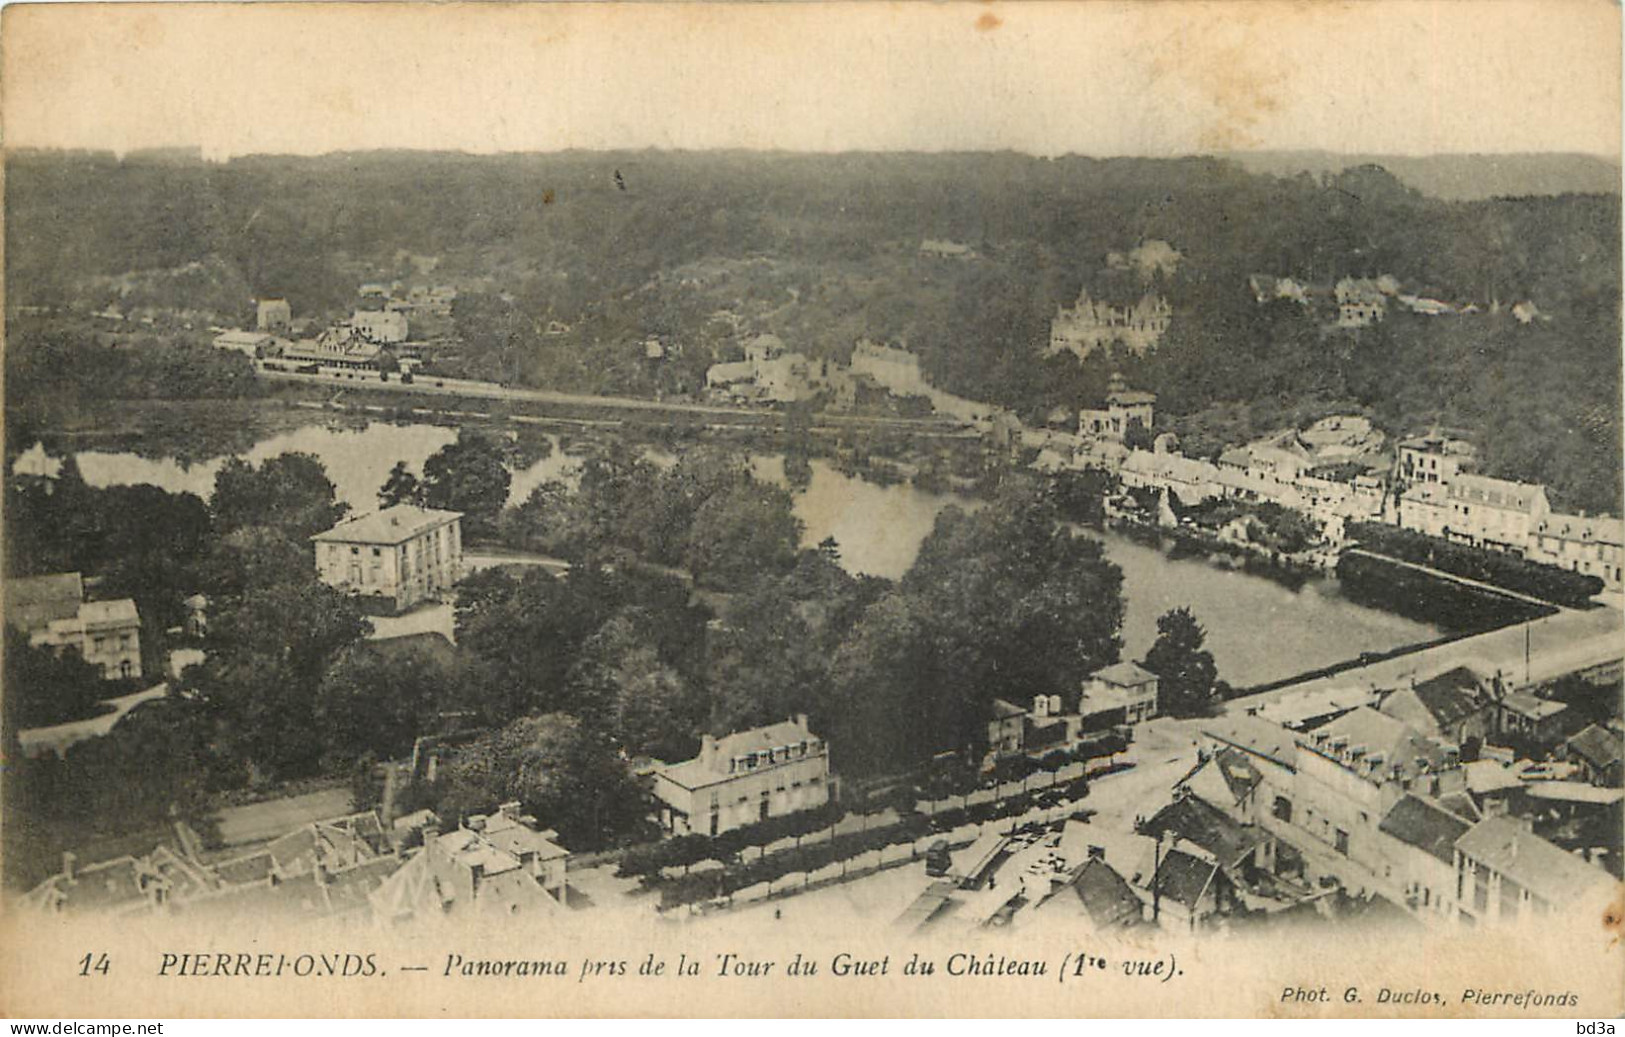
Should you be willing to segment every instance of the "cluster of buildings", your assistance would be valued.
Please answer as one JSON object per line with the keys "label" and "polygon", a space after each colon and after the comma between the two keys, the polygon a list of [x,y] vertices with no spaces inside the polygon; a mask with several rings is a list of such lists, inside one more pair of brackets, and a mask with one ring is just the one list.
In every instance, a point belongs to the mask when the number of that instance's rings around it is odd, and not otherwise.
{"label": "cluster of buildings", "polygon": [[230,921],[259,918],[385,926],[462,919],[547,915],[565,911],[565,864],[569,854],[514,803],[506,803],[492,816],[472,816],[444,834],[429,812],[406,816],[387,829],[373,810],[306,824],[245,855],[213,859],[192,840],[82,866],[73,853],[64,853],[62,867],[23,897],[22,905],[45,914],[134,918],[159,916]]}
{"label": "cluster of buildings", "polygon": [[[1382,435],[1364,416],[1329,416],[1302,430],[1288,430],[1222,453],[1214,460],[1184,456],[1172,434],[1154,434],[1155,394],[1132,391],[1115,375],[1104,408],[1079,410],[1076,437],[1041,432],[1026,439],[1041,447],[1040,463],[1055,467],[1104,467],[1117,473],[1125,487],[1171,494],[1186,508],[1215,500],[1274,504],[1317,520],[1330,544],[1340,543],[1346,522],[1379,522],[1473,547],[1517,555],[1532,561],[1599,578],[1608,590],[1625,589],[1625,519],[1553,512],[1544,487],[1475,474],[1475,452],[1468,442],[1435,433],[1402,440],[1390,456]],[[1135,424],[1153,434],[1151,450],[1125,443],[1127,430]]]}
{"label": "cluster of buildings", "polygon": [[[1274,871],[1314,885],[1324,876],[1346,889],[1379,897],[1428,923],[1483,925],[1530,920],[1554,913],[1603,907],[1613,896],[1620,868],[1618,818],[1624,793],[1617,766],[1625,738],[1616,718],[1607,726],[1593,723],[1564,738],[1564,705],[1525,691],[1510,691],[1463,668],[1406,688],[1380,693],[1372,701],[1291,727],[1256,715],[1230,716],[1203,725],[1208,759],[1183,783],[1192,794],[1260,835]],[[1537,765],[1510,745],[1552,759]]]}
{"label": "cluster of buildings", "polygon": [[254,329],[224,329],[212,340],[215,348],[240,352],[256,359],[275,358],[302,365],[315,364],[323,367],[354,370],[379,368],[386,350],[408,365],[420,358],[424,343],[414,341],[414,320],[431,326],[449,320],[457,293],[455,287],[414,285],[409,289],[397,282],[393,285],[365,284],[359,288],[357,302],[350,316],[329,326],[312,337],[302,334],[303,326],[294,320],[290,302],[283,297],[258,299]]}
{"label": "cluster of buildings", "polygon": [[1035,695],[1027,709],[997,697],[992,704],[992,715],[987,724],[987,739],[990,757],[1038,753],[1077,745],[1087,734],[1139,724],[1158,716],[1158,677],[1133,662],[1120,662],[1099,670],[1083,681],[1076,710],[1067,711],[1060,695]]}
{"label": "cluster of buildings", "polygon": [[[1454,303],[1405,291],[1399,280],[1389,273],[1373,277],[1344,277],[1331,286],[1307,284],[1296,279],[1268,274],[1254,274],[1247,279],[1255,299],[1260,305],[1279,300],[1290,301],[1307,309],[1330,308],[1335,312],[1334,326],[1343,329],[1357,329],[1371,326],[1383,320],[1391,308],[1425,316],[1471,315],[1481,312],[1476,303]],[[1526,300],[1512,305],[1509,309],[1514,318],[1525,325],[1544,318],[1533,302]],[[1501,313],[1500,301],[1490,304],[1490,313]]]}
{"label": "cluster of buildings", "polygon": [[1391,520],[1402,528],[1472,546],[1519,555],[1540,563],[1600,578],[1609,589],[1618,590],[1625,584],[1625,521],[1617,517],[1553,512],[1543,486],[1492,478],[1471,472],[1474,456],[1471,446],[1438,434],[1403,440],[1399,445],[1396,470],[1397,502]]}
{"label": "cluster of buildings", "polygon": [[132,679],[141,676],[140,618],[134,601],[128,598],[99,601],[86,600],[85,582],[79,572],[7,579],[5,586],[5,622],[27,637],[31,646],[44,647],[59,654],[71,650],[86,662],[98,667],[104,680]]}

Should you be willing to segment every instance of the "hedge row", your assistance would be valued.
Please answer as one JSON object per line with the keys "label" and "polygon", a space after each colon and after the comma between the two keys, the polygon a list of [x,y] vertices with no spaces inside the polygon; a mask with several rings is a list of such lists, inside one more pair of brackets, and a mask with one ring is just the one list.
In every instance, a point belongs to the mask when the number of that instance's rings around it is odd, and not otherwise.
{"label": "hedge row", "polygon": [[1036,807],[1054,806],[1065,800],[1081,799],[1088,794],[1087,780],[1081,778],[1069,783],[966,808],[955,808],[932,815],[910,814],[891,824],[836,836],[829,840],[758,857],[747,862],[734,861],[723,868],[662,879],[657,871],[643,875],[644,886],[660,892],[662,907],[669,908],[717,898],[763,882],[770,883],[788,874],[810,872],[893,844],[910,843],[936,832],[947,832],[966,825],[979,825],[1024,814]]}
{"label": "hedge row", "polygon": [[1373,523],[1359,523],[1348,526],[1348,537],[1371,552],[1423,565],[1565,606],[1582,607],[1604,588],[1599,578],[1536,562],[1511,554],[1475,548],[1392,526]]}

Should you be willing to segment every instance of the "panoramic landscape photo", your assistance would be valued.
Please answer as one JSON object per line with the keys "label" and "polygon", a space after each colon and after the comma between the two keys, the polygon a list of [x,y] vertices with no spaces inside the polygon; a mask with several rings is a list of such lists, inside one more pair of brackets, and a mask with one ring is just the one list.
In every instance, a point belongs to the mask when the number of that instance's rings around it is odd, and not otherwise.
{"label": "panoramic landscape photo", "polygon": [[[33,917],[199,922],[217,931],[271,917],[377,931],[667,924],[687,932],[841,931],[1228,936],[1374,924],[1439,935],[1601,917],[1620,889],[1625,575],[1621,434],[1621,201],[1618,157],[1535,145],[1498,154],[1328,141],[1318,150],[1202,136],[1145,155],[948,134],[966,146],[723,147],[629,133],[620,146],[317,146],[25,139],[5,154],[4,892]],[[1046,965],[998,958],[994,975]]]}

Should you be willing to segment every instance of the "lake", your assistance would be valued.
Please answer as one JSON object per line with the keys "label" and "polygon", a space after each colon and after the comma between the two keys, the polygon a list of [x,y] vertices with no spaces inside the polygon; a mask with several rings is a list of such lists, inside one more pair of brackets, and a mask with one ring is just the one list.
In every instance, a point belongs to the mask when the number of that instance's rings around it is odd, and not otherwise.
{"label": "lake", "polygon": [[[1236,686],[1254,685],[1346,660],[1368,651],[1383,651],[1439,637],[1439,628],[1344,600],[1334,579],[1311,579],[1295,590],[1255,575],[1214,566],[1199,558],[1172,559],[1159,550],[1110,533],[1089,532],[1104,541],[1108,557],[1123,569],[1126,603],[1124,628],[1125,658],[1140,659],[1156,637],[1156,619],[1169,609],[1188,605],[1205,628],[1221,677]],[[848,570],[896,579],[906,571],[942,509],[952,503],[970,509],[984,506],[980,501],[920,490],[908,484],[881,486],[842,474],[824,460],[813,460],[811,485],[795,494],[795,511],[804,524],[807,547],[834,536]],[[245,456],[254,463],[287,451],[309,452],[322,459],[341,499],[359,511],[375,508],[377,489],[399,459],[421,472],[422,461],[456,438],[456,429],[426,424],[398,425],[378,422],[359,429],[313,425],[262,439]],[[89,450],[76,454],[82,473],[91,486],[149,482],[173,492],[188,491],[207,498],[222,460],[187,465],[171,459],[146,459],[133,454]],[[581,459],[564,454],[555,438],[553,454],[515,473],[509,501],[517,503],[545,480],[572,478]],[[756,454],[751,460],[757,478],[784,484],[783,457]]]}

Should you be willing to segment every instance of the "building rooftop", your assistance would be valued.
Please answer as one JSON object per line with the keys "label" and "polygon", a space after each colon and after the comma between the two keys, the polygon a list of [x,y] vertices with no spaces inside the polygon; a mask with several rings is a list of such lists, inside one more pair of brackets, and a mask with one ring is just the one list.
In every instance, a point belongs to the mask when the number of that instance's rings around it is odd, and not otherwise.
{"label": "building rooftop", "polygon": [[1426,771],[1442,769],[1449,765],[1444,746],[1396,719],[1369,707],[1359,707],[1297,737],[1298,744],[1305,749],[1338,762],[1342,766],[1378,783],[1394,776],[1413,777]]}
{"label": "building rooftop", "polygon": [[1553,536],[1566,540],[1613,545],[1625,545],[1625,519],[1605,515],[1597,516],[1583,516],[1552,513],[1539,524],[1538,531],[1541,535]]}
{"label": "building rooftop", "polygon": [[1533,720],[1542,720],[1567,710],[1567,704],[1540,698],[1526,692],[1512,692],[1503,697],[1500,702],[1502,709]]}
{"label": "building rooftop", "polygon": [[1151,834],[1170,832],[1210,853],[1226,870],[1236,868],[1268,839],[1259,829],[1236,822],[1216,807],[1193,795],[1184,795],[1160,811],[1146,823]]}
{"label": "building rooftop", "polygon": [[116,599],[118,600],[87,602],[81,605],[78,610],[78,617],[87,627],[104,626],[122,626],[139,624],[139,618],[135,602],[130,599]]}
{"label": "building rooftop", "polygon": [[1454,863],[1454,846],[1458,839],[1471,828],[1472,824],[1430,801],[1408,793],[1397,801],[1384,817],[1379,826],[1381,831],[1446,863]]}
{"label": "building rooftop", "polygon": [[1591,724],[1581,730],[1566,741],[1570,755],[1577,755],[1595,767],[1618,765],[1625,757],[1625,740],[1617,733],[1596,724]]}
{"label": "building rooftop", "polygon": [[344,520],[333,528],[312,537],[312,541],[384,545],[395,545],[456,521],[463,516],[458,512],[424,508],[415,505],[401,504],[373,513]]}
{"label": "building rooftop", "polygon": [[1133,662],[1123,661],[1106,667],[1093,673],[1092,678],[1111,684],[1127,687],[1137,685],[1156,680],[1156,676]]}
{"label": "building rooftop", "polygon": [[1505,815],[1482,820],[1457,840],[1456,847],[1461,853],[1511,879],[1520,886],[1557,907],[1571,907],[1598,893],[1611,894],[1615,881],[1609,873],[1561,849],[1525,828],[1520,821]]}
{"label": "building rooftop", "polygon": [[51,621],[76,617],[84,597],[83,580],[79,572],[7,579],[4,585],[4,611],[6,621],[21,630],[30,631],[45,628]]}
{"label": "building rooftop", "polygon": [[780,762],[778,751],[783,750],[788,759],[788,751],[806,743],[810,754],[821,742],[809,731],[804,716],[791,720],[731,734],[715,741],[714,746],[702,746],[701,755],[689,760],[654,768],[654,773],[684,788],[690,789],[730,779],[732,760],[757,754],[769,754],[768,765]]}
{"label": "building rooftop", "polygon": [[1295,734],[1279,724],[1253,716],[1228,716],[1207,720],[1200,729],[1204,735],[1290,769],[1295,769],[1296,762]]}
{"label": "building rooftop", "polygon": [[1507,481],[1484,476],[1461,474],[1449,483],[1447,491],[1452,499],[1480,505],[1518,511],[1533,514],[1537,509],[1537,501],[1544,499],[1545,490],[1544,486]]}

